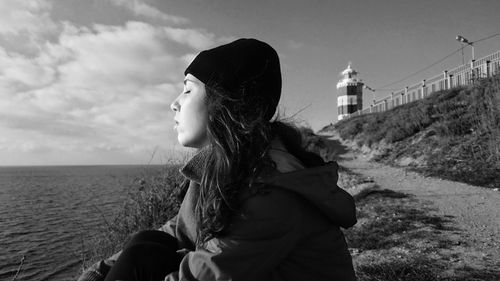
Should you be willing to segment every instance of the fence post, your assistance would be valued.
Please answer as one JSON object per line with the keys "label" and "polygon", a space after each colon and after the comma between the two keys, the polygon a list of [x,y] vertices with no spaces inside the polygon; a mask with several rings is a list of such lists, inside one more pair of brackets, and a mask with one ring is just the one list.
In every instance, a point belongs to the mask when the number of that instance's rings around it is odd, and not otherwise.
{"label": "fence post", "polygon": [[[402,98],[402,104],[408,103],[408,88],[410,87],[406,86],[405,88],[404,95],[404,99]],[[403,101],[404,100],[404,103]]]}
{"label": "fence post", "polygon": [[419,98],[423,99],[424,99],[424,98],[426,95],[425,91],[426,85],[426,79],[424,79],[422,80],[421,93],[421,97]]}
{"label": "fence post", "polygon": [[490,61],[488,60],[485,61],[486,73],[486,77],[490,77],[491,73],[490,72]]}
{"label": "fence post", "polygon": [[475,60],[471,60],[470,64],[471,76],[471,83],[474,84],[476,76],[475,73],[474,64]]}
{"label": "fence post", "polygon": [[395,103],[394,96],[394,92],[391,92],[391,102],[390,107],[393,108],[396,106]]}
{"label": "fence post", "polygon": [[448,71],[446,69],[443,74],[443,88],[439,89],[441,90],[445,90],[447,89],[448,79],[448,73],[447,75]]}

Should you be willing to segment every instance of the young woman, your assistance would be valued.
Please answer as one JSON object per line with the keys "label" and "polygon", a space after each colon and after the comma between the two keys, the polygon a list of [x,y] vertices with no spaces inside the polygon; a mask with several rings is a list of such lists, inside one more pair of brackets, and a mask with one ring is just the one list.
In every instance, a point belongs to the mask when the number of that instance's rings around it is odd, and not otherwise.
{"label": "young woman", "polygon": [[184,90],[170,106],[175,114],[175,127],[180,145],[198,148],[198,153],[180,170],[189,182],[185,186],[185,194],[178,215],[165,224],[159,231],[145,231],[135,235],[122,252],[89,268],[79,280],[261,280],[355,280],[351,257],[340,227],[349,228],[356,222],[354,201],[351,196],[336,185],[338,167],[336,163],[324,163],[318,155],[302,150],[301,135],[291,127],[272,119],[281,95],[281,74],[278,56],[275,50],[266,43],[253,39],[239,39],[231,43],[201,52],[185,70]]}

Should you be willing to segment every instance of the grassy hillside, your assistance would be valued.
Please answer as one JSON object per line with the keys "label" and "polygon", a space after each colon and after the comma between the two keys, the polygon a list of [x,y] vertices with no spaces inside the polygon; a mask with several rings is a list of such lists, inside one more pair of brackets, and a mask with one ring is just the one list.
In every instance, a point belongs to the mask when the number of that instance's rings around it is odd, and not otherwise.
{"label": "grassy hillside", "polygon": [[430,175],[451,179],[487,187],[500,187],[500,75],[479,81],[472,86],[456,88],[435,93],[425,99],[406,104],[382,113],[376,113],[353,117],[322,129],[323,132],[336,130],[342,139],[354,141],[357,146],[377,152],[376,160],[398,165],[407,165]]}

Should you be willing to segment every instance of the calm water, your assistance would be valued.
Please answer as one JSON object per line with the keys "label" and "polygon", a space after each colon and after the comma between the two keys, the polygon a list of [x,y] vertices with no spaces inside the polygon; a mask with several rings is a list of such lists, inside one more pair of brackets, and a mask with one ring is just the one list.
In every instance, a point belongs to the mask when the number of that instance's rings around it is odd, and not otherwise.
{"label": "calm water", "polygon": [[114,214],[120,210],[129,189],[135,187],[132,183],[135,178],[160,171],[161,166],[61,166],[59,167],[0,167],[0,280],[12,280],[24,255],[25,260],[17,280],[74,280],[81,269],[83,249],[87,249],[93,235],[105,224],[103,216],[111,220]]}

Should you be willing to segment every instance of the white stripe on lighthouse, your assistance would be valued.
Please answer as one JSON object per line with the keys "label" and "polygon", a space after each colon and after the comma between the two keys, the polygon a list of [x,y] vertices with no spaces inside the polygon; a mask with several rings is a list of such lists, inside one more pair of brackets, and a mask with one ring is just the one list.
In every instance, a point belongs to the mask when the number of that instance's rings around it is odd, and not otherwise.
{"label": "white stripe on lighthouse", "polygon": [[351,95],[342,95],[344,96],[339,96],[337,99],[337,106],[348,105],[356,105],[357,103],[357,96]]}

